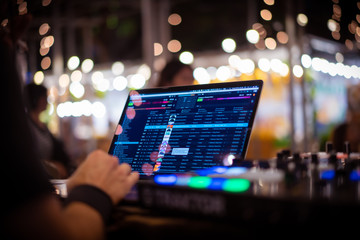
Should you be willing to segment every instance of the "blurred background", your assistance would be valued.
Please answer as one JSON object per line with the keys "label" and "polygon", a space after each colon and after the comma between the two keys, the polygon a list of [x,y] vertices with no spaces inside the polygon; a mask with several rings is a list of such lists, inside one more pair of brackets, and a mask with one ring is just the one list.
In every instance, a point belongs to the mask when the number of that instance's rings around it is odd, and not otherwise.
{"label": "blurred background", "polygon": [[[45,85],[49,91],[47,110],[41,114],[41,120],[47,124],[51,132],[63,140],[72,158],[79,164],[90,151],[99,148],[107,151],[129,90],[154,87],[162,69],[170,59],[175,58],[193,67],[194,84],[199,84],[256,79],[264,79],[264,87],[249,146],[247,158],[264,159],[274,157],[281,149],[303,152],[323,150],[333,128],[347,118],[347,88],[360,83],[360,1],[348,0],[179,0],[16,0],[16,10],[18,15],[31,14],[32,20],[26,34],[22,39],[18,54],[24,84],[32,82]],[[9,19],[0,19],[1,26],[7,26]]]}

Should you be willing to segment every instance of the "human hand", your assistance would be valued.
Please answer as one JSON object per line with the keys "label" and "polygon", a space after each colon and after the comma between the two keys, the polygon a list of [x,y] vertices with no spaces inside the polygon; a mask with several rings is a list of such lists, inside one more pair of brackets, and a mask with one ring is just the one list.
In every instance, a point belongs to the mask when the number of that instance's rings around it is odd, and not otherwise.
{"label": "human hand", "polygon": [[108,154],[105,152],[100,150],[96,150],[88,155],[88,156],[85,160],[68,180],[67,185],[69,191],[76,186],[83,184],[87,184],[95,186],[99,188],[109,195],[112,200],[113,204],[118,203],[130,190],[132,186],[136,183],[139,178],[139,174],[136,172],[131,172],[131,168],[127,163],[119,164],[119,163],[117,158]]}

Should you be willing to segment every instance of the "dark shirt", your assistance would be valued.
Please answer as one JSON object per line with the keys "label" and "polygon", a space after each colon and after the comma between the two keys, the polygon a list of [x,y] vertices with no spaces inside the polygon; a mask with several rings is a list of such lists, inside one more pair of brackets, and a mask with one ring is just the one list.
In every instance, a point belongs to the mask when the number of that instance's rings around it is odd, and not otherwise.
{"label": "dark shirt", "polygon": [[[72,162],[70,155],[68,154],[62,141],[52,134],[47,127],[45,128],[41,128],[28,116],[28,120],[33,136],[34,141],[35,139],[35,148],[39,159],[43,161],[48,160],[54,161],[63,164],[69,175],[74,171],[75,167]],[[57,178],[54,175],[53,178]]]}
{"label": "dark shirt", "polygon": [[9,48],[9,46],[0,39],[0,70],[2,89],[2,115],[2,124],[3,148],[1,160],[1,190],[2,202],[1,206],[0,239],[4,232],[4,224],[9,216],[27,203],[43,195],[50,194],[53,192],[53,188],[48,179],[45,170],[39,160],[37,159],[26,115],[21,89],[21,82],[16,69],[15,51]]}

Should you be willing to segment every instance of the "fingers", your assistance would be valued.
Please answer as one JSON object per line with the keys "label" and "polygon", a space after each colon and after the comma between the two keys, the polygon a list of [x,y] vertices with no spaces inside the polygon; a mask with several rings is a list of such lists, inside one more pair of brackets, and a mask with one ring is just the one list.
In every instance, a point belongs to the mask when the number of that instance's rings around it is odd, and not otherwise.
{"label": "fingers", "polygon": [[137,172],[131,172],[131,173],[128,178],[128,180],[129,184],[134,185],[139,179],[139,173]]}
{"label": "fingers", "polygon": [[123,163],[118,166],[118,168],[119,174],[123,176],[125,179],[123,180],[127,183],[126,184],[131,186],[135,184],[138,181],[139,177],[139,173],[134,171],[133,173],[130,165],[126,163]]}
{"label": "fingers", "polygon": [[126,176],[130,174],[132,170],[130,165],[126,163],[123,163],[118,166],[118,171],[121,172],[119,173],[124,175]]}

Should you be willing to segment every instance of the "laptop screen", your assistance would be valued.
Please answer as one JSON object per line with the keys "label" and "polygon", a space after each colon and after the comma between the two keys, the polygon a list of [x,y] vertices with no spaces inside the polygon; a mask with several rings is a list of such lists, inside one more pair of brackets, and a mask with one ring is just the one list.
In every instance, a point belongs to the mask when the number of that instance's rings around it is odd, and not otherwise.
{"label": "laptop screen", "polygon": [[192,171],[219,165],[223,165],[223,161],[229,156],[245,158],[250,135],[263,83],[261,80],[235,82],[165,88],[143,89],[130,92],[121,117],[110,146],[109,153],[118,157],[120,162],[126,162],[132,166],[132,170],[140,172],[140,177],[144,178],[160,173],[178,173]]}

